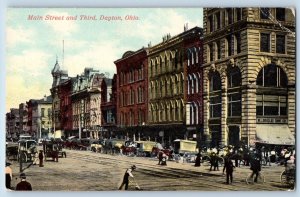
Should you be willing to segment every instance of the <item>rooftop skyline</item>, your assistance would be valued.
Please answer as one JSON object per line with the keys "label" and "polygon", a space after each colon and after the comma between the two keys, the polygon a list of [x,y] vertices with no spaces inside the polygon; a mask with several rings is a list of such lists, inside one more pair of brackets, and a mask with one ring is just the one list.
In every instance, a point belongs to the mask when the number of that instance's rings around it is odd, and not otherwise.
{"label": "rooftop skyline", "polygon": [[6,109],[7,113],[11,108],[17,108],[20,103],[24,103],[30,99],[39,99],[46,95],[50,95],[50,90],[52,82],[51,72],[57,59],[60,66],[63,70],[67,70],[70,77],[73,77],[83,72],[85,67],[91,67],[104,73],[109,73],[111,78],[116,71],[114,61],[121,58],[124,53],[129,50],[134,51],[146,46],[150,43],[154,46],[162,41],[162,37],[169,33],[174,36],[183,32],[185,23],[188,23],[188,27],[203,26],[203,15],[202,8],[79,8],[7,8],[6,35]]}

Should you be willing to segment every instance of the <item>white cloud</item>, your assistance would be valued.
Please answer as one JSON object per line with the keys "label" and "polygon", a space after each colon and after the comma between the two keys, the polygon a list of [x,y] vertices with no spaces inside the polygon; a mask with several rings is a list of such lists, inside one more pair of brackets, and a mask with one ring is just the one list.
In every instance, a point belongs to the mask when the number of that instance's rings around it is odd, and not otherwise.
{"label": "white cloud", "polygon": [[[45,23],[51,27],[58,35],[67,36],[71,35],[71,34],[79,29],[77,23],[76,25],[76,20],[66,20],[67,15],[68,16],[72,16],[67,12],[63,12],[52,10],[51,10],[44,15],[44,19]],[[45,20],[48,14],[48,16],[52,16],[59,17],[64,16],[64,20]]]}
{"label": "white cloud", "polygon": [[156,9],[151,11],[147,17],[148,18],[141,18],[139,22],[135,21],[136,22],[124,22],[124,23],[120,32],[122,32],[122,35],[131,35],[135,37],[139,37],[145,39],[147,43],[152,42],[152,44],[156,44],[162,41],[161,38],[168,33],[169,33],[173,36],[177,35],[183,32],[184,28],[184,24],[188,23],[189,28],[192,28],[196,26],[201,26],[196,22],[200,21],[200,16],[198,21],[195,19],[191,19],[187,18],[175,9]]}
{"label": "white cloud", "polygon": [[23,53],[16,55],[11,55],[7,57],[7,71],[13,73],[19,73],[24,74],[24,77],[29,74],[32,76],[37,76],[45,74],[45,70],[48,69],[49,65],[48,66],[48,61],[51,56],[51,55],[45,52],[35,49],[31,49],[27,50],[21,52]]}
{"label": "white cloud", "polygon": [[41,99],[46,93],[46,95],[50,95],[50,90],[49,92],[50,87],[45,89],[46,88],[48,84],[44,82],[33,77],[31,77],[27,75],[26,77],[22,74],[13,74],[15,75],[10,75],[6,77],[6,111],[9,111],[10,108],[18,108],[18,107],[20,103],[24,103],[29,100],[32,99]]}
{"label": "white cloud", "polygon": [[7,27],[6,32],[6,46],[10,48],[15,46],[21,43],[25,43],[29,44],[33,42],[32,41],[34,37],[35,33],[33,30],[34,29],[26,29],[23,27],[19,26],[15,28],[9,27]]}
{"label": "white cloud", "polygon": [[[76,54],[74,53],[69,55],[65,55],[63,69],[68,71],[69,76],[75,76],[83,72],[85,67],[91,67],[97,70],[100,70],[100,72],[104,72],[115,73],[116,71],[113,61],[119,59],[118,55],[117,55],[120,50],[125,50],[121,48],[123,47],[118,47],[118,44],[113,41],[109,42],[101,41],[96,41],[91,44],[82,47],[82,51],[80,51]],[[77,42],[75,41],[70,45],[80,45],[82,41]]]}
{"label": "white cloud", "polygon": [[19,103],[27,102],[30,99],[37,99],[42,98],[44,94],[50,95],[49,91],[51,84],[51,79],[52,81],[49,65],[49,61],[50,55],[42,51],[34,50],[27,50],[18,55],[11,55],[7,57],[6,70],[7,70],[6,83],[6,107],[8,111],[12,107],[18,107]]}

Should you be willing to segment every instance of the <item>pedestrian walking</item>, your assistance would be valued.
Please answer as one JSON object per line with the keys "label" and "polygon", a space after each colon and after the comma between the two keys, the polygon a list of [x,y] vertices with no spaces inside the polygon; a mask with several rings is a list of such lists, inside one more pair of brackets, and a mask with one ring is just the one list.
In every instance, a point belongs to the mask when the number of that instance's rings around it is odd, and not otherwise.
{"label": "pedestrian walking", "polygon": [[32,165],[37,165],[39,160],[39,153],[40,152],[36,151],[34,157],[34,159]]}
{"label": "pedestrian walking", "polygon": [[158,160],[159,160],[157,165],[161,165],[161,164],[163,157],[163,151],[160,150],[158,153]]}
{"label": "pedestrian walking", "polygon": [[20,176],[21,181],[17,184],[16,189],[18,191],[31,191],[32,189],[32,187],[30,183],[26,181],[26,177],[25,173],[21,173]]}
{"label": "pedestrian walking", "polygon": [[38,155],[39,161],[39,167],[44,167],[43,163],[44,155],[42,150],[40,150]]}
{"label": "pedestrian walking", "polygon": [[210,158],[210,172],[215,165],[216,160],[216,156],[215,153],[212,153],[212,154]]}
{"label": "pedestrian walking", "polygon": [[53,156],[53,160],[56,162],[58,162],[58,157],[59,153],[58,155],[59,152],[57,146],[54,147]]}
{"label": "pedestrian walking", "polygon": [[12,172],[11,166],[10,168],[11,163],[7,162],[6,163],[5,171],[6,179],[6,187],[7,189],[11,189]]}
{"label": "pedestrian walking", "polygon": [[119,188],[119,190],[123,190],[122,189],[125,184],[125,190],[128,190],[129,178],[130,177],[132,177],[134,180],[134,177],[132,173],[136,168],[136,166],[134,165],[132,165],[131,168],[127,169],[124,175],[122,183]]}
{"label": "pedestrian walking", "polygon": [[252,171],[252,173],[250,177],[252,178],[255,174],[256,175],[254,179],[254,182],[257,182],[257,180],[259,173],[261,170],[261,163],[258,155],[253,159],[251,160],[250,164],[250,168]]}
{"label": "pedestrian walking", "polygon": [[167,165],[167,156],[164,152],[162,155],[161,164],[162,165]]}
{"label": "pedestrian walking", "polygon": [[201,153],[199,152],[196,157],[195,161],[195,165],[193,166],[197,167],[201,166]]}
{"label": "pedestrian walking", "polygon": [[233,164],[233,163],[230,157],[227,156],[225,159],[225,161],[223,171],[223,175],[225,170],[226,170],[226,184],[229,184],[229,179],[231,184],[233,181],[233,170],[235,167]]}

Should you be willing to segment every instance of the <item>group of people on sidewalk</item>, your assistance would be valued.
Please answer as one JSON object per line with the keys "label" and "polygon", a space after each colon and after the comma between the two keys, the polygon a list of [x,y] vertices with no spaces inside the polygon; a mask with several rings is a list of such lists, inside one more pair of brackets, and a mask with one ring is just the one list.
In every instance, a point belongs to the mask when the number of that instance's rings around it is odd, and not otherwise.
{"label": "group of people on sidewalk", "polygon": [[[20,177],[19,175],[20,181],[16,186],[15,190],[18,191],[31,191],[32,189],[32,187],[30,183],[26,180],[26,176],[25,173],[20,173]],[[12,170],[10,166],[11,164],[12,163],[6,162],[5,172],[6,176],[6,187],[8,190],[12,190],[11,182],[12,180]]]}
{"label": "group of people on sidewalk", "polygon": [[[17,184],[15,188],[15,190],[32,190],[31,184],[27,181],[26,182],[26,177],[25,173],[21,173],[19,177],[21,179],[20,183]],[[13,189],[11,185],[12,179],[13,178],[12,174],[12,170],[10,166],[13,165],[9,162],[6,162],[5,172],[6,176],[6,187],[8,190],[12,190]],[[32,165],[39,165],[39,167],[44,167],[44,160],[45,158],[43,150],[41,150],[36,152],[33,160]],[[58,162],[58,158],[54,158],[54,161]]]}

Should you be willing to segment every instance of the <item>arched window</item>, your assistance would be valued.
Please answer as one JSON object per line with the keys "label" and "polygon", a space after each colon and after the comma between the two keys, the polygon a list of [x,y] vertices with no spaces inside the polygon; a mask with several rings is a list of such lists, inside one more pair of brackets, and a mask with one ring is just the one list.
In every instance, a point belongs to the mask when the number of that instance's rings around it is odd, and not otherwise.
{"label": "arched window", "polygon": [[167,102],[166,107],[166,121],[170,121],[171,112],[170,108],[170,104],[171,103]]}
{"label": "arched window", "polygon": [[285,73],[281,68],[274,64],[269,64],[261,69],[258,75],[256,83],[258,86],[269,87],[287,87],[287,77]]}
{"label": "arched window", "polygon": [[197,48],[194,48],[193,52],[194,54],[194,59],[195,59],[194,63],[197,64],[198,62],[198,52]]}
{"label": "arched window", "polygon": [[196,77],[197,77],[198,84],[197,85],[197,90],[196,91],[197,93],[201,92],[201,88],[200,90],[201,86],[200,88],[201,84],[201,80],[200,73],[197,73]]}
{"label": "arched window", "polygon": [[160,74],[162,74],[164,69],[164,61],[162,57],[160,57]]}
{"label": "arched window", "polygon": [[195,114],[194,107],[194,103],[191,103],[190,106],[190,124],[193,125],[194,123],[194,112]]}
{"label": "arched window", "polygon": [[169,61],[168,63],[167,53],[165,56],[165,71],[168,72],[169,68]]}
{"label": "arched window", "polygon": [[215,72],[211,74],[209,83],[210,89],[210,91],[216,91],[221,90],[221,80],[220,76],[218,72]]}
{"label": "arched window", "polygon": [[179,115],[180,111],[178,101],[175,101],[175,107],[174,111],[175,115],[175,119],[173,120],[178,121],[179,119]]}
{"label": "arched window", "polygon": [[188,66],[192,65],[191,64],[191,54],[190,49],[187,49],[187,58]]}
{"label": "arched window", "polygon": [[194,51],[193,49],[191,52],[191,65],[194,65],[195,61],[194,63],[194,56],[195,58]]}
{"label": "arched window", "polygon": [[[287,87],[288,83],[287,81],[287,77],[284,71],[278,66],[274,64],[269,64],[261,69],[258,75],[256,83],[259,90],[256,96],[256,112],[257,116],[286,116],[288,107],[287,102],[288,104],[287,97]],[[271,87],[272,91],[271,93],[269,88],[263,88],[265,87]]]}
{"label": "arched window", "polygon": [[180,93],[183,94],[184,92],[184,77],[183,73],[181,73],[180,77],[181,81],[180,79],[181,84],[180,87],[181,85]]}
{"label": "arched window", "polygon": [[192,75],[191,80],[191,94],[194,94],[195,92],[195,80],[194,75]]}

